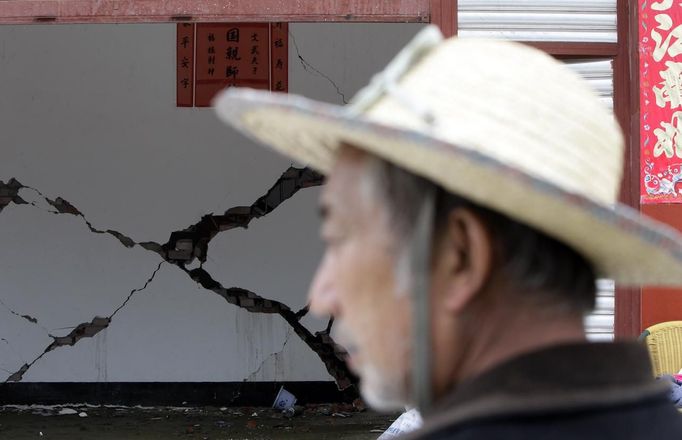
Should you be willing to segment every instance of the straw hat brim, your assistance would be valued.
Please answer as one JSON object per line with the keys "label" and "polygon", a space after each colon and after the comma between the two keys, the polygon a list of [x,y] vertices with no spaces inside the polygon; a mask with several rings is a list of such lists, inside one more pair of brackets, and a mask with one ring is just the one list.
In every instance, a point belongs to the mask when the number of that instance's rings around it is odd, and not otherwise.
{"label": "straw hat brim", "polygon": [[219,117],[249,137],[323,173],[327,173],[332,167],[340,144],[348,143],[435,182],[451,192],[507,215],[571,246],[591,261],[600,277],[610,278],[622,285],[652,285],[665,286],[682,285],[682,235],[668,226],[643,216],[626,205],[605,206],[580,195],[570,193],[545,180],[540,179],[476,151],[439,140],[424,133],[379,123],[362,116],[351,116],[343,107],[316,101],[300,96],[245,89],[228,89],[220,94],[214,102]]}

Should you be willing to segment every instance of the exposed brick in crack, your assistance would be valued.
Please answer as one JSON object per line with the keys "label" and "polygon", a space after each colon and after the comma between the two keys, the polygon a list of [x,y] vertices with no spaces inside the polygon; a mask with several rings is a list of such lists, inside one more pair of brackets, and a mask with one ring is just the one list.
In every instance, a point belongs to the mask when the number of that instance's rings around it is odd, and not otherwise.
{"label": "exposed brick in crack", "polygon": [[36,359],[32,362],[23,364],[21,368],[17,371],[12,374],[7,378],[5,382],[16,382],[20,381],[23,377],[23,376],[28,370],[34,362],[41,358],[43,355],[40,356],[40,357]]}
{"label": "exposed brick in crack", "polygon": [[334,318],[332,315],[329,320],[326,328],[322,333],[329,335],[331,334],[332,327],[334,322]]}
{"label": "exposed brick in crack", "polygon": [[0,213],[8,205],[11,203],[18,204],[27,204],[27,202],[20,197],[17,193],[24,187],[16,179],[12,178],[6,183],[0,180]]}
{"label": "exposed brick in crack", "polygon": [[182,268],[193,280],[206,289],[210,290],[224,298],[228,302],[253,313],[278,314],[288,323],[305,344],[313,350],[323,362],[328,372],[335,380],[340,390],[348,389],[357,383],[357,379],[348,368],[344,360],[345,351],[333,341],[329,335],[323,332],[313,334],[301,324],[299,319],[293,311],[286,305],[277,301],[265,299],[254,293],[242,288],[225,288],[206,271],[202,268],[190,270]]}
{"label": "exposed brick in crack", "polygon": [[112,312],[109,316],[105,317],[96,316],[89,322],[78,324],[70,333],[65,336],[50,336],[53,340],[40,355],[35,358],[30,362],[24,363],[20,369],[9,376],[5,382],[17,382],[22,380],[27,370],[48,353],[61,347],[73,346],[81,340],[85,338],[89,338],[93,337],[105,329],[109,327],[113,317],[129,302],[133,295],[141,291],[145,290],[154,279],[164,262],[162,260],[145,283],[143,287],[134,289],[129,294],[120,306]]}
{"label": "exposed brick in crack", "polygon": [[306,316],[309,313],[310,305],[311,304],[307,304],[297,312],[296,311],[295,315],[297,318],[299,320]]}
{"label": "exposed brick in crack", "polygon": [[[295,313],[296,319],[300,320],[309,313],[310,305],[311,304],[307,304],[301,309]],[[333,316],[329,318],[327,326],[324,331],[320,332],[329,335],[331,334],[331,330],[334,322],[334,318]]]}
{"label": "exposed brick in crack", "polygon": [[[48,211],[55,214],[67,214],[81,217],[91,232],[98,234],[107,234],[112,236],[127,248],[131,248],[137,244],[134,240],[117,231],[109,229],[105,230],[101,230],[94,227],[76,207],[68,201],[59,196],[55,199],[51,199],[35,188],[21,184],[18,180],[12,178],[9,182],[17,193],[22,189],[27,189],[35,192],[47,203],[55,209],[55,211]],[[3,188],[0,180],[0,212],[2,209],[2,195]],[[26,203],[22,198],[22,202]]]}
{"label": "exposed brick in crack", "polygon": [[275,210],[281,204],[302,189],[321,185],[324,179],[322,175],[308,168],[300,168],[290,167],[283,173],[265,195],[259,198],[250,206],[243,206],[230,208],[221,215],[210,214],[203,216],[199,222],[181,231],[172,232],[169,241],[162,246],[162,255],[166,261],[183,264],[187,264],[196,258],[202,263],[206,261],[209,242],[219,233],[235,228],[247,228],[251,221],[264,216]]}
{"label": "exposed brick in crack", "polygon": [[250,206],[242,206],[230,208],[221,215],[209,214],[202,217],[200,221],[182,230],[172,232],[168,241],[164,245],[152,241],[138,242],[118,231],[110,229],[103,230],[95,228],[87,219],[84,214],[71,203],[61,197],[51,199],[35,188],[24,185],[12,177],[5,186],[0,180],[0,212],[8,203],[27,204],[18,195],[19,189],[28,189],[36,192],[42,199],[56,210],[51,212],[58,214],[67,214],[79,217],[84,221],[90,231],[94,233],[111,235],[127,248],[131,248],[136,245],[158,254],[165,260],[172,263],[188,264],[196,258],[203,264],[206,260],[209,242],[219,233],[235,228],[247,228],[251,221],[264,216],[275,210],[278,206],[302,189],[321,185],[325,179],[322,175],[308,168],[289,167],[268,191]]}

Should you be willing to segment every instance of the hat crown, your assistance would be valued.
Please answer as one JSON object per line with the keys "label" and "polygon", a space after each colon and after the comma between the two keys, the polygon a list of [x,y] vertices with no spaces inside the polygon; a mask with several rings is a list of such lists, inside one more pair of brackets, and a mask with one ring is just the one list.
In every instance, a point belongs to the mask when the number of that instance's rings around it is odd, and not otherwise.
{"label": "hat crown", "polygon": [[[410,129],[424,133],[461,148],[469,149],[559,187],[565,191],[583,196],[601,204],[613,205],[617,200],[623,164],[623,137],[612,113],[601,102],[586,82],[562,63],[541,51],[519,43],[452,38],[434,46],[423,56],[413,57],[413,62],[392,85],[391,81],[372,103],[362,102],[362,111],[365,117],[382,124]],[[389,64],[392,78],[396,72]]]}
{"label": "hat crown", "polygon": [[639,212],[616,202],[623,161],[623,137],[614,118],[583,79],[543,52],[511,42],[452,39],[443,41],[434,28],[426,28],[348,106],[342,107],[297,96],[233,88],[220,94],[217,104],[220,117],[248,135],[324,173],[332,172],[339,151],[347,143],[435,182],[445,188],[547,234],[575,249],[591,261],[598,275],[625,284],[682,285],[682,235],[671,228],[642,216]]}

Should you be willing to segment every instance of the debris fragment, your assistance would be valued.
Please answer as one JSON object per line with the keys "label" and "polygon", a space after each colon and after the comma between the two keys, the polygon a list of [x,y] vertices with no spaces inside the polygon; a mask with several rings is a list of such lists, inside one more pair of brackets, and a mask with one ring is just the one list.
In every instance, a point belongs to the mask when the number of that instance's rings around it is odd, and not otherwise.
{"label": "debris fragment", "polygon": [[363,412],[367,409],[366,405],[362,399],[358,398],[352,402],[352,405],[355,411],[359,412]]}
{"label": "debris fragment", "polygon": [[347,418],[352,416],[352,414],[343,412],[336,412],[332,414],[332,418],[333,417]]}
{"label": "debris fragment", "polygon": [[297,399],[293,394],[289,392],[281,386],[273,404],[273,408],[284,411],[284,410],[293,409]]}

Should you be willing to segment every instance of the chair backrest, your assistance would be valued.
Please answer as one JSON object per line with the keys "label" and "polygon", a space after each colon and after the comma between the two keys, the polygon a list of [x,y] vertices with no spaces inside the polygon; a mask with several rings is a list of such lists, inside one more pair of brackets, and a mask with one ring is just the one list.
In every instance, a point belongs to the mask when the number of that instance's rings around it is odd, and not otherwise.
{"label": "chair backrest", "polygon": [[659,376],[665,374],[677,374],[682,368],[682,321],[670,321],[654,325],[646,329],[639,338],[647,345],[650,356],[655,376]]}

